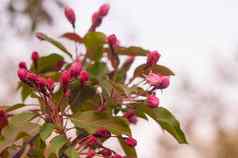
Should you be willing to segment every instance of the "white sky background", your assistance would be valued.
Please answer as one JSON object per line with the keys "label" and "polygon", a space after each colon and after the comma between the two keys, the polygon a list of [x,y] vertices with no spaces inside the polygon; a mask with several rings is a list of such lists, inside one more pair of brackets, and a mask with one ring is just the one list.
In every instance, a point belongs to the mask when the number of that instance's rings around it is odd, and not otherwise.
{"label": "white sky background", "polygon": [[[213,77],[209,76],[213,69],[210,67],[211,59],[218,54],[222,54],[224,58],[230,57],[231,53],[236,50],[238,41],[238,1],[234,0],[143,0],[112,0],[108,1],[98,0],[67,0],[69,5],[74,8],[77,14],[77,24],[79,33],[84,33],[90,24],[91,15],[103,2],[109,2],[112,8],[110,13],[99,30],[104,31],[109,34],[114,33],[117,35],[123,44],[130,44],[142,46],[154,50],[158,50],[162,53],[161,63],[165,64],[175,71],[177,75],[172,86],[164,95],[170,95],[175,92],[176,78],[179,78],[181,72],[186,72],[193,76],[193,83],[207,85],[213,82]],[[157,142],[156,133],[161,133],[160,128],[153,123],[145,125],[142,121],[143,127],[137,127],[136,137],[139,138],[139,154],[141,158],[157,158]],[[24,56],[29,55],[36,45],[40,49],[46,45],[34,41],[32,46],[20,41],[14,37],[8,39],[14,43],[14,47],[10,47],[5,43],[7,56],[15,57],[19,60]],[[65,31],[70,31],[70,27],[61,13],[55,12],[55,16],[59,17],[57,23],[54,29],[50,27],[42,27],[40,31],[58,35]],[[168,105],[172,102],[170,98],[162,96],[162,103]],[[4,90],[1,86],[0,93]],[[142,61],[138,59],[138,64]],[[16,52],[14,54],[9,52]]]}

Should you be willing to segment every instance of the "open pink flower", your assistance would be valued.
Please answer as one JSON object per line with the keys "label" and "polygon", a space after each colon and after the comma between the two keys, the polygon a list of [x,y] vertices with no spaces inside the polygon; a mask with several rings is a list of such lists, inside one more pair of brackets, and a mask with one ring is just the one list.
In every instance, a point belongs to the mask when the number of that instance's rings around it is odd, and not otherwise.
{"label": "open pink flower", "polygon": [[155,86],[156,87],[160,85],[161,81],[161,76],[157,74],[151,72],[146,76],[145,80],[146,78],[147,83],[151,85],[151,86]]}

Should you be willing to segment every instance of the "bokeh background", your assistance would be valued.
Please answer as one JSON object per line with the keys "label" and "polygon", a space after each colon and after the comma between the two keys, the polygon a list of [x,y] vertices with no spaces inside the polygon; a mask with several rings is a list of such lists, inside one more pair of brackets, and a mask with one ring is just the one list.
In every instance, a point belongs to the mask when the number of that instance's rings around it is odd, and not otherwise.
{"label": "bokeh background", "polygon": [[[160,95],[162,105],[169,108],[181,122],[182,126],[186,133],[189,141],[189,145],[178,145],[172,137],[162,131],[158,125],[151,120],[147,122],[140,120],[137,126],[133,126],[135,138],[139,141],[137,148],[140,158],[177,158],[181,157],[198,158],[238,158],[238,109],[237,105],[238,101],[237,93],[238,69],[238,1],[234,0],[156,0],[95,0],[91,1],[85,0],[1,0],[0,7],[0,64],[0,104],[12,104],[18,101],[19,97],[16,93],[16,87],[17,83],[16,70],[18,62],[23,59],[29,62],[31,51],[36,50],[44,54],[55,51],[51,46],[39,43],[33,34],[37,31],[48,33],[56,37],[63,32],[71,31],[70,25],[66,21],[63,14],[63,5],[68,5],[75,9],[77,16],[77,30],[80,34],[84,34],[90,25],[91,14],[103,3],[111,3],[111,12],[99,29],[109,34],[114,33],[118,36],[123,45],[136,45],[160,51],[162,55],[160,62],[169,66],[177,74],[172,79],[172,84],[169,89]],[[109,141],[108,145],[118,147]],[[139,58],[136,63],[144,62]]]}

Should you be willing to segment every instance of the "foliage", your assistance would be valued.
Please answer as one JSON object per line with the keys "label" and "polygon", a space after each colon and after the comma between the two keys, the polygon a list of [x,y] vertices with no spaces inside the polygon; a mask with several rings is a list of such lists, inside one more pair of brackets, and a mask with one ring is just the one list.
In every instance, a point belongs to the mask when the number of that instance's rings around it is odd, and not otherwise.
{"label": "foliage", "polygon": [[[99,27],[109,11],[109,5],[104,4],[92,15],[92,24],[88,32],[83,37],[75,32],[75,14],[71,8],[65,9],[65,16],[71,24],[74,30],[71,32],[64,33],[61,37],[71,41],[75,43],[75,54],[71,53],[64,45],[57,40],[43,33],[37,33],[36,37],[41,40],[53,45],[66,55],[55,53],[45,56],[41,56],[35,50],[32,54],[32,65],[28,68],[25,62],[19,63],[19,68],[17,73],[20,80],[19,85],[23,102],[0,110],[0,127],[1,131],[0,150],[2,157],[12,157],[16,158],[25,157],[45,157],[49,158],[60,157],[69,158],[84,157],[91,158],[95,156],[99,156],[107,158],[118,158],[123,157],[114,151],[104,146],[105,141],[114,137],[118,139],[127,157],[137,157],[135,147],[137,142],[132,136],[130,124],[136,124],[139,118],[147,120],[149,116],[154,119],[162,128],[172,135],[180,143],[187,143],[185,136],[180,127],[179,123],[172,114],[165,108],[160,105],[160,101],[155,92],[166,89],[170,83],[170,76],[175,75],[170,69],[163,65],[156,65],[161,55],[156,51],[151,51],[137,46],[123,47],[115,35],[108,35],[95,30]],[[137,56],[144,56],[146,62],[136,68],[133,75],[127,74]],[[27,99],[32,99],[37,102],[33,104],[24,103]],[[87,48],[85,52],[80,52],[79,45],[83,45]],[[127,56],[127,60],[122,60],[121,56]]]}

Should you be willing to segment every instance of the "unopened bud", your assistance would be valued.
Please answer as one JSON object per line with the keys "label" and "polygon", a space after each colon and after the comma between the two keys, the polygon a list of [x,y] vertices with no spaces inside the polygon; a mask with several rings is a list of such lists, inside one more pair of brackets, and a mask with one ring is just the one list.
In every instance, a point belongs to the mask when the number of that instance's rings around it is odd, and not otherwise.
{"label": "unopened bud", "polygon": [[73,9],[69,7],[65,7],[64,12],[65,16],[70,23],[71,23],[73,27],[75,27],[75,23],[76,19],[75,13]]}
{"label": "unopened bud", "polygon": [[103,4],[99,9],[99,15],[104,17],[105,16],[107,15],[110,9],[110,5],[108,4]]}

